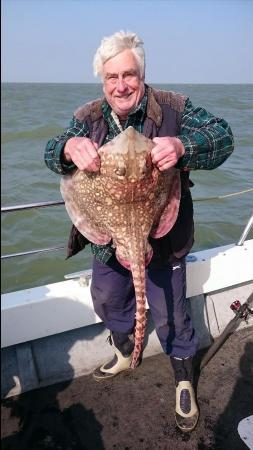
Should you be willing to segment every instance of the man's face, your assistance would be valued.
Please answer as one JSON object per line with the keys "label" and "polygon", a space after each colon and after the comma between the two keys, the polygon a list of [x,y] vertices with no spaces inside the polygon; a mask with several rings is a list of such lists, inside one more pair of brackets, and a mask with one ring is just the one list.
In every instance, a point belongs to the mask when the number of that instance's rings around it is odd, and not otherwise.
{"label": "man's face", "polygon": [[106,98],[113,110],[119,117],[123,119],[127,118],[127,115],[136,108],[144,94],[145,90],[144,83],[144,79],[141,79],[139,67],[135,57],[132,52],[133,51],[127,49],[105,62],[103,66],[103,71],[102,75],[103,79],[103,90]]}

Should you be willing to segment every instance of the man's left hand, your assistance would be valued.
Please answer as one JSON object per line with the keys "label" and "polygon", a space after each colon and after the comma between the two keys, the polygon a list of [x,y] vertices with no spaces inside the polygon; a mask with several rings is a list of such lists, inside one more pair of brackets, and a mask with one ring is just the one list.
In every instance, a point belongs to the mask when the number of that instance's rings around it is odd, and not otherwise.
{"label": "man's left hand", "polygon": [[163,171],[175,166],[180,158],[184,155],[185,151],[184,145],[178,138],[174,137],[157,137],[152,140],[156,145],[151,151],[151,156],[153,164],[158,167],[159,170]]}

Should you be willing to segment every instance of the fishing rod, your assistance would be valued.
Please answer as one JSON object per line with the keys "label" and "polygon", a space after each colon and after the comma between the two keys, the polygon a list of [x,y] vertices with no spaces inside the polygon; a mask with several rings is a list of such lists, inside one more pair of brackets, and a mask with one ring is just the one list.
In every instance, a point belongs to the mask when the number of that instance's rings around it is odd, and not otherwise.
{"label": "fishing rod", "polygon": [[229,307],[235,312],[235,316],[227,325],[223,331],[220,335],[211,346],[205,355],[201,362],[200,367],[200,371],[205,367],[226,341],[229,337],[238,327],[243,320],[247,323],[251,315],[253,318],[253,291],[247,299],[245,303],[241,304],[239,300],[235,300]]}

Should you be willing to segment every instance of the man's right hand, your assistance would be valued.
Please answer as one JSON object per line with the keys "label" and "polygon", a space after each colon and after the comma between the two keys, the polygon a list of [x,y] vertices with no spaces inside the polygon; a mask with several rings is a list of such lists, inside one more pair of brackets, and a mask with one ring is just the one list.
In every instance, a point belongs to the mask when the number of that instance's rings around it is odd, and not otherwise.
{"label": "man's right hand", "polygon": [[95,172],[99,171],[100,167],[100,159],[97,151],[98,149],[98,144],[85,137],[73,137],[68,140],[65,145],[63,154],[65,162],[72,162],[76,165],[78,169],[82,170],[86,170],[91,172]]}

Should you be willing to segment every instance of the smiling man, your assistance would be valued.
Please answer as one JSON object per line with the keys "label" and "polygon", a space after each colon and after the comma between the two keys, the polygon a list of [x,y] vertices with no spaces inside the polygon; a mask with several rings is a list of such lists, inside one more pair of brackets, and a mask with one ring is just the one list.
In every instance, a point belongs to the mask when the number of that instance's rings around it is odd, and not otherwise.
{"label": "smiling man", "polygon": [[[189,178],[190,170],[205,169],[214,169],[223,163],[233,151],[233,138],[230,128],[224,119],[215,117],[201,107],[194,107],[188,97],[171,91],[156,90],[145,84],[145,55],[141,39],[134,33],[119,32],[103,39],[94,57],[94,74],[102,77],[104,97],[80,107],[75,112],[69,128],[61,135],[49,141],[46,146],[45,159],[47,166],[58,174],[67,174],[77,168],[91,172],[99,172],[100,162],[97,149],[131,125],[155,143],[151,153],[152,162],[161,172],[175,166],[180,172],[182,192],[178,216],[175,224],[169,233],[160,239],[149,238],[154,254],[146,270],[146,289],[149,306],[163,351],[169,356],[175,374],[176,396],[175,418],[178,427],[185,432],[192,431],[197,424],[199,413],[192,384],[193,358],[197,350],[197,339],[189,316],[186,311],[186,279],[185,258],[193,245],[194,237],[193,210],[190,189],[192,184]],[[129,368],[131,364],[133,345],[132,335],[134,331],[136,306],[132,276],[130,272],[119,264],[115,256],[115,250],[111,244],[104,245],[90,244],[94,257],[91,293],[95,311],[110,331],[111,339],[115,354],[111,360],[95,370],[93,376],[96,381],[106,380]],[[88,242],[73,226],[69,242],[69,257],[82,249]]]}

